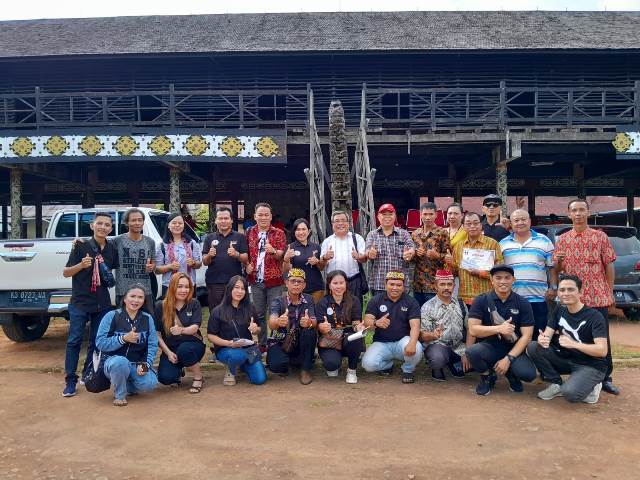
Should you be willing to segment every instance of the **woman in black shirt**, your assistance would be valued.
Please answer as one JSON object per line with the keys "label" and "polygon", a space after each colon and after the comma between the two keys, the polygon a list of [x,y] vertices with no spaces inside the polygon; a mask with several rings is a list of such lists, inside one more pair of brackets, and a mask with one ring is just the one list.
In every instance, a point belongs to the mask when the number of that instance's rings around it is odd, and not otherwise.
{"label": "woman in black shirt", "polygon": [[[346,273],[340,270],[334,270],[327,275],[326,286],[326,295],[315,306],[319,334],[318,353],[329,377],[337,377],[344,357],[348,357],[347,383],[357,383],[356,369],[360,353],[365,350],[364,338],[349,342],[346,337],[358,331],[364,330],[361,305],[357,297],[353,296],[348,290]],[[331,343],[332,338],[335,348],[323,346]]]}
{"label": "woman in black shirt", "polygon": [[253,336],[259,334],[260,328],[255,321],[257,315],[248,295],[248,285],[246,279],[240,275],[236,275],[227,283],[222,303],[212,310],[207,329],[209,339],[212,343],[218,360],[228,366],[223,382],[224,385],[236,385],[236,373],[238,368],[248,375],[250,383],[258,385],[263,384],[266,380],[266,372],[261,360],[261,354],[253,340]]}
{"label": "woman in black shirt", "polygon": [[318,244],[308,241],[311,234],[310,225],[306,219],[300,218],[293,223],[292,230],[295,239],[288,247],[283,259],[283,273],[287,273],[292,268],[297,268],[303,270],[306,276],[306,286],[303,292],[312,296],[314,301],[317,302],[324,296],[324,285],[321,271],[323,267],[320,261],[320,247]]}
{"label": "woman in black shirt", "polygon": [[202,390],[204,381],[199,363],[205,353],[205,347],[200,330],[202,318],[200,302],[193,298],[194,286],[189,275],[183,272],[173,274],[171,278],[164,300],[156,303],[155,316],[156,328],[161,334],[158,341],[162,353],[160,359],[158,371],[158,379],[162,384],[169,385],[180,384],[180,379],[183,374],[183,369],[188,369],[193,376],[193,381],[189,392],[195,394]]}

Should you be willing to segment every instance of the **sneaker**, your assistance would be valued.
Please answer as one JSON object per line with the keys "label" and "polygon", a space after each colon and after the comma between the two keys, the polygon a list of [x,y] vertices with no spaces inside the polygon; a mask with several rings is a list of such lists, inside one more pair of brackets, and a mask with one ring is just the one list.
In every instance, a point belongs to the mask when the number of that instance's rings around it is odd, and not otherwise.
{"label": "sneaker", "polygon": [[602,391],[614,395],[619,395],[620,393],[620,389],[613,384],[611,379],[609,376],[609,379],[605,380],[602,384]]}
{"label": "sneaker", "polygon": [[223,381],[223,385],[228,386],[232,386],[236,385],[236,378],[234,374],[233,374],[228,370],[227,370],[224,377]]}
{"label": "sneaker", "polygon": [[602,390],[602,383],[597,383],[590,394],[582,400],[585,403],[591,404],[595,404],[598,402],[601,390]]}
{"label": "sneaker", "polygon": [[509,370],[506,374],[506,377],[509,383],[509,387],[510,391],[515,393],[519,393],[523,392],[523,385],[521,381]]}
{"label": "sneaker", "polygon": [[339,369],[331,371],[327,370],[326,373],[328,377],[337,377],[339,374]]}
{"label": "sneaker", "polygon": [[432,369],[431,376],[434,381],[443,382],[447,380],[443,369]]}
{"label": "sneaker", "polygon": [[358,378],[355,369],[347,369],[346,382],[346,383],[351,384],[355,384],[358,382]]}
{"label": "sneaker", "polygon": [[80,386],[85,386],[85,383],[83,379],[82,378],[82,377],[78,379],[78,382]]}
{"label": "sneaker", "polygon": [[378,375],[383,376],[389,376],[393,374],[393,366],[388,369],[386,369],[378,371]]}
{"label": "sneaker", "polygon": [[485,396],[491,393],[491,391],[494,387],[497,378],[495,373],[491,373],[486,375],[481,375],[480,381],[476,388],[476,394],[481,396]]}
{"label": "sneaker", "polygon": [[448,364],[448,368],[452,376],[456,378],[461,378],[465,377],[465,375],[461,362],[454,362],[456,363],[452,363]]}
{"label": "sneaker", "polygon": [[70,397],[75,396],[77,392],[76,389],[76,382],[74,381],[67,381],[66,384],[65,388],[62,395],[64,397]]}
{"label": "sneaker", "polygon": [[563,395],[561,389],[561,384],[551,383],[548,387],[541,391],[537,395],[539,399],[546,400],[551,400],[556,397]]}

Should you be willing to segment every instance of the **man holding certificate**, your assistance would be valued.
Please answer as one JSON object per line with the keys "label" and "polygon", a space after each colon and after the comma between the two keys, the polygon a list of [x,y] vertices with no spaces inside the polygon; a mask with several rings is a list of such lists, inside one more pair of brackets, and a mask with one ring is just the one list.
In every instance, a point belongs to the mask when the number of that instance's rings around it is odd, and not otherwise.
{"label": "man holding certificate", "polygon": [[463,226],[467,233],[467,240],[457,243],[452,253],[445,255],[445,260],[460,280],[459,296],[467,305],[471,305],[475,297],[491,290],[491,285],[489,272],[494,265],[504,263],[500,247],[495,240],[483,234],[480,216],[473,212],[467,212],[464,217]]}

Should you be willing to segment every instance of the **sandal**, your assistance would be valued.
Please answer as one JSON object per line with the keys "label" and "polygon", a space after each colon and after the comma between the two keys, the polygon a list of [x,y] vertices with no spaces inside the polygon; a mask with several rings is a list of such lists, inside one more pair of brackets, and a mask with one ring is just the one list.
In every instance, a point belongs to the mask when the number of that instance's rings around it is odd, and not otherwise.
{"label": "sandal", "polygon": [[410,384],[415,382],[415,380],[414,373],[403,373],[402,379],[402,383],[405,384]]}
{"label": "sandal", "polygon": [[119,400],[121,399],[114,399],[113,404],[114,406],[121,407],[129,405],[126,399]]}
{"label": "sandal", "polygon": [[[194,378],[192,382],[192,384],[189,390],[189,393],[194,394],[200,393],[204,386],[204,379],[203,377],[199,379]],[[197,386],[196,383],[200,383]]]}

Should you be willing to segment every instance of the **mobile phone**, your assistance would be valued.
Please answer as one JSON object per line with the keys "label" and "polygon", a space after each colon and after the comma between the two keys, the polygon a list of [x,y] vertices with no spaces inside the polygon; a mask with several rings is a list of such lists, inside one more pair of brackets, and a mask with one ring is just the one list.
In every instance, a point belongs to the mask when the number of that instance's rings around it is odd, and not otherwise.
{"label": "mobile phone", "polygon": [[141,367],[142,372],[148,372],[148,367],[147,363],[143,362],[141,362],[137,365]]}

